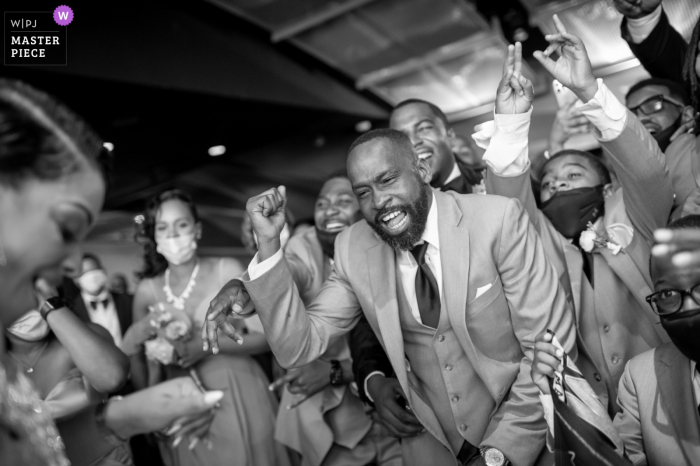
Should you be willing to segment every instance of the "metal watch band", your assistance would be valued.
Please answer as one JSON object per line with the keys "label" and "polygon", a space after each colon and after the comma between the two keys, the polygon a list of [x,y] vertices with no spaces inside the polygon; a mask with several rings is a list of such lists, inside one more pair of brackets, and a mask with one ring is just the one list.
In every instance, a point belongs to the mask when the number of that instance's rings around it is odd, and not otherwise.
{"label": "metal watch band", "polygon": [[338,360],[331,360],[330,383],[333,386],[337,386],[342,385],[343,379],[342,372],[342,368]]}

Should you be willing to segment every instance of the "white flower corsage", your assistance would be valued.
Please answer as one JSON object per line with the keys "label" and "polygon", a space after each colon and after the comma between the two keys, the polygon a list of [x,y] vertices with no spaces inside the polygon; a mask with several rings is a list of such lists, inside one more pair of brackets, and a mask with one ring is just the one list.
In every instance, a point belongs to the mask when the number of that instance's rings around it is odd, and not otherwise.
{"label": "white flower corsage", "polygon": [[599,237],[593,225],[590,221],[587,225],[588,229],[582,232],[579,239],[579,247],[586,252],[591,252],[595,247],[606,248],[610,250],[614,256],[621,251],[622,247],[621,245],[610,241],[605,237]]}

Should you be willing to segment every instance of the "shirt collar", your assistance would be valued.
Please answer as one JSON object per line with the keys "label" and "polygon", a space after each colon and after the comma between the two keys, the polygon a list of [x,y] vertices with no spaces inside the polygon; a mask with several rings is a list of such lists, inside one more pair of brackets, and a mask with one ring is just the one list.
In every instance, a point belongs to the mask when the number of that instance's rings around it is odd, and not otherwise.
{"label": "shirt collar", "polygon": [[443,186],[447,185],[447,184],[461,176],[461,172],[455,160],[452,171],[443,184]]}
{"label": "shirt collar", "polygon": [[85,301],[92,302],[101,302],[110,299],[110,295],[108,290],[105,289],[103,292],[96,296],[94,296],[84,292],[81,292],[82,296],[83,297]]}
{"label": "shirt collar", "polygon": [[432,193],[432,200],[430,210],[427,217],[426,226],[421,239],[427,242],[438,250],[440,249],[439,244],[438,217],[437,201],[434,193]]}

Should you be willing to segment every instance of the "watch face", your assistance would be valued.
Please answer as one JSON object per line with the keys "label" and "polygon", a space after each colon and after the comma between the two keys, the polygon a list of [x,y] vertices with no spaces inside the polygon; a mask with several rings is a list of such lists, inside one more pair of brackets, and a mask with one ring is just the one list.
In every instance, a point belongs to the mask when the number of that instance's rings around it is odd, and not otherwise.
{"label": "watch face", "polygon": [[505,458],[502,452],[494,448],[490,448],[485,451],[484,458],[487,466],[503,466],[505,462]]}

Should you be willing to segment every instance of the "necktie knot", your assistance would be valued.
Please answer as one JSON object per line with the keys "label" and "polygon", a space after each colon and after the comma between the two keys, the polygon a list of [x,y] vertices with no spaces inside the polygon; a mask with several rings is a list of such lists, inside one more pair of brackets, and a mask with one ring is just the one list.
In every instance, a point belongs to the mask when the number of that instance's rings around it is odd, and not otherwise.
{"label": "necktie knot", "polygon": [[414,246],[414,248],[410,251],[419,266],[425,264],[425,256],[429,243],[426,241]]}

